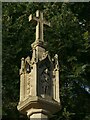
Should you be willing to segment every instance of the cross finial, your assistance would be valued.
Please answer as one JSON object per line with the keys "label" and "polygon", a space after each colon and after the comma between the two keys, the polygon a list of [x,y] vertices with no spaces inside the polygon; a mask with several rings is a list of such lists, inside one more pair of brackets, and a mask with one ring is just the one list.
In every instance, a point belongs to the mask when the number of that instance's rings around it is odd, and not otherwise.
{"label": "cross finial", "polygon": [[36,17],[33,17],[32,13],[29,17],[29,21],[33,20],[37,21],[36,30],[36,41],[40,41],[44,42],[43,37],[43,26],[44,24],[50,26],[50,23],[49,23],[43,19],[43,13],[38,10],[36,12]]}

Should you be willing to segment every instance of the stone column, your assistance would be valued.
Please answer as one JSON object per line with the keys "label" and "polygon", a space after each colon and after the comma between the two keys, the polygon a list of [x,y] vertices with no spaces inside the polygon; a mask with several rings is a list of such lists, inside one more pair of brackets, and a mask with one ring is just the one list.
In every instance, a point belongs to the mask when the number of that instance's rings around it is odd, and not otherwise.
{"label": "stone column", "polygon": [[24,74],[22,74],[20,78],[21,79],[20,82],[20,100],[21,102],[24,98],[24,92],[25,94],[24,85]]}
{"label": "stone column", "polygon": [[37,96],[37,91],[38,93],[37,88],[37,64],[35,62],[33,65],[33,79],[34,83],[33,86],[34,84],[33,89],[34,87],[33,92],[33,96]]}
{"label": "stone column", "polygon": [[28,73],[25,72],[25,97],[26,99],[29,95],[30,90],[29,89],[29,81],[28,77],[29,77]]}
{"label": "stone column", "polygon": [[47,115],[48,112],[42,109],[31,109],[27,111],[27,115],[30,119],[31,120],[48,120],[48,113]]}
{"label": "stone column", "polygon": [[55,70],[56,82],[56,101],[59,102],[60,102],[59,89],[59,68],[58,55],[56,53],[55,58],[55,62],[56,66],[55,64]]}
{"label": "stone column", "polygon": [[20,101],[23,101],[25,92],[25,87],[24,89],[25,82],[24,84],[25,80],[24,82],[25,78],[24,69],[24,58],[21,59],[21,63],[20,76]]}
{"label": "stone column", "polygon": [[53,76],[53,94],[53,98],[56,99],[56,79],[55,72],[56,71],[53,71],[53,75],[54,77],[55,76],[54,78]]}
{"label": "stone column", "polygon": [[56,101],[59,102],[60,102],[59,91],[59,70],[57,68],[56,73]]}

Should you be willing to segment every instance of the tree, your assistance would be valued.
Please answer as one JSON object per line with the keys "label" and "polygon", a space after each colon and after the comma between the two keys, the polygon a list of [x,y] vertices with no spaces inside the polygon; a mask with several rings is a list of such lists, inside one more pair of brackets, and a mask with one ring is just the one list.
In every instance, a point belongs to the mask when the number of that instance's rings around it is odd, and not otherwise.
{"label": "tree", "polygon": [[[45,27],[44,32],[44,39],[48,44],[48,50],[50,53],[52,57],[53,57],[56,52],[59,56],[60,68],[60,73],[61,73],[60,77],[61,81],[60,80],[61,86],[60,90],[62,109],[54,116],[56,117],[51,119],[55,120],[53,119],[68,120],[73,120],[71,119],[78,120],[89,120],[90,118],[90,107],[89,103],[90,99],[90,87],[89,89],[90,83],[89,79],[90,69],[90,48],[89,35],[89,31],[87,28],[86,22],[87,20],[89,24],[89,18],[87,14],[86,14],[89,8],[89,3],[54,3],[3,3],[2,8],[2,26],[3,52],[3,56],[2,54],[3,60],[3,87],[3,119],[7,119],[12,118],[15,120],[18,119],[27,119],[24,115],[22,118],[22,115],[18,112],[16,107],[19,100],[19,76],[20,60],[24,55],[24,57],[31,56],[32,50],[30,45],[35,39],[35,25],[31,23],[28,22],[28,17],[31,13],[35,13],[37,9],[43,10],[46,19],[47,19],[51,22],[51,26],[52,27],[48,28]],[[86,12],[83,14],[84,8]]]}

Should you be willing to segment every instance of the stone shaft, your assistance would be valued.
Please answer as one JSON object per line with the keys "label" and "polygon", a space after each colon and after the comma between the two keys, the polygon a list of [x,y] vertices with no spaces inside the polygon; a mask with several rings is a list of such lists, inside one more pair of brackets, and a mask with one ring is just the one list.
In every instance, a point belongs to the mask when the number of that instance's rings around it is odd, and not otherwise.
{"label": "stone shaft", "polygon": [[30,120],[48,120],[48,119],[47,115],[45,115],[41,113],[37,113],[35,114],[34,114],[30,116]]}
{"label": "stone shaft", "polygon": [[40,109],[32,109],[27,111],[27,115],[30,119],[31,120],[48,120],[48,115],[44,113],[44,110]]}

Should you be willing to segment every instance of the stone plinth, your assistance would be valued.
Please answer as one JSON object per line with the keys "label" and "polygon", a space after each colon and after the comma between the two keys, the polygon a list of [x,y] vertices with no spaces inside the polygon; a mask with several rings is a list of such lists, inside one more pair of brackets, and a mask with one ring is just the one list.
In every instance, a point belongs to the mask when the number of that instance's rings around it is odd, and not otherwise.
{"label": "stone plinth", "polygon": [[59,111],[60,109],[60,104],[53,100],[47,99],[40,97],[36,96],[38,97],[34,96],[35,97],[30,97],[23,101],[18,104],[18,109],[21,113],[26,114],[27,114],[29,110],[29,115],[31,115],[33,113],[34,109],[38,111],[39,109],[39,113],[41,110],[41,113],[47,114],[47,116],[50,116],[54,113]]}

